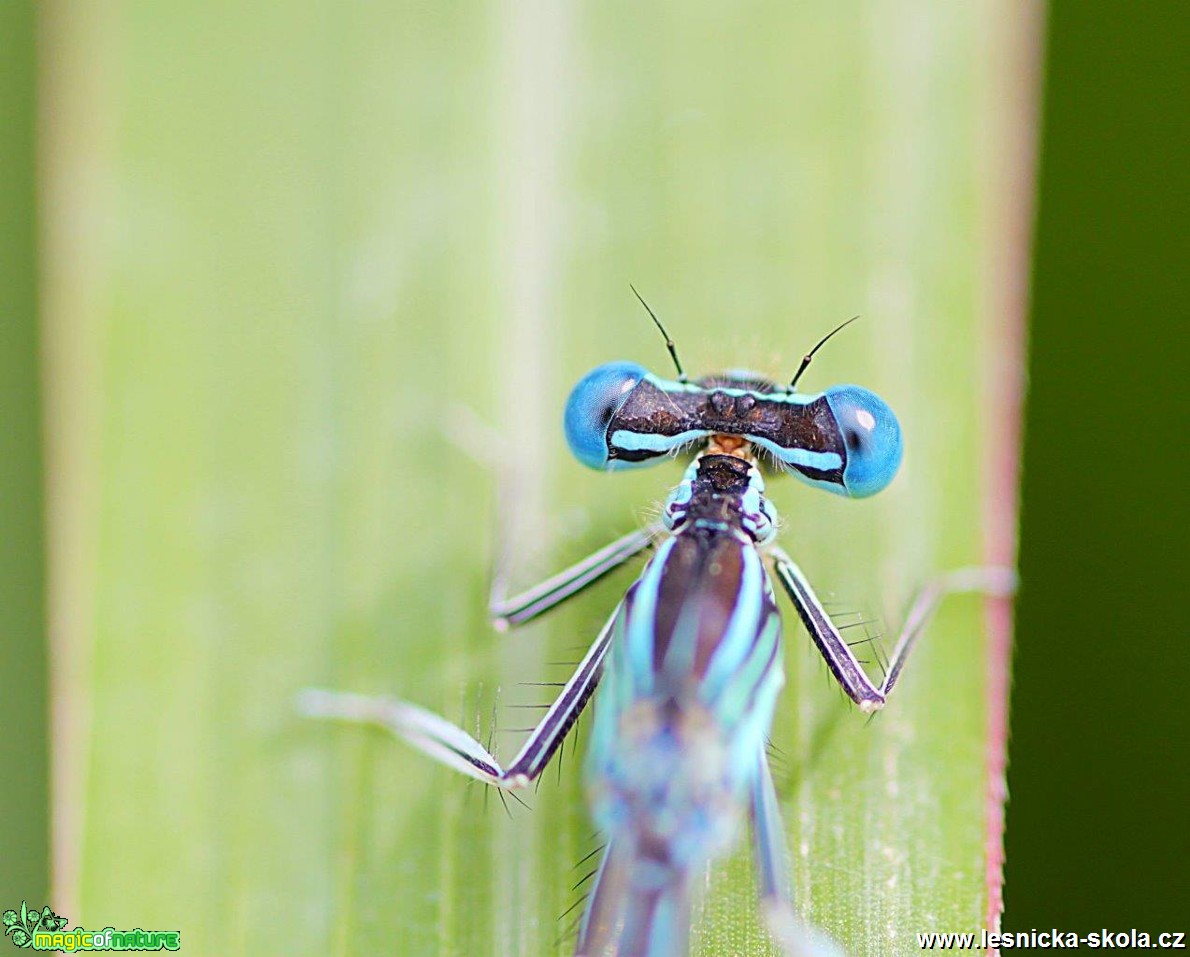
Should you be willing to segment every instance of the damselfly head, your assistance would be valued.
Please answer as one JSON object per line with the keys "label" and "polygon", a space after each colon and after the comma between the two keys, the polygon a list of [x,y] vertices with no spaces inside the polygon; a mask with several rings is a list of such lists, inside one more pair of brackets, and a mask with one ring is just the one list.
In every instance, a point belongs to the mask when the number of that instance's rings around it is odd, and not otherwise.
{"label": "damselfly head", "polygon": [[735,436],[752,447],[742,451],[749,459],[754,452],[779,471],[790,471],[806,482],[855,499],[872,495],[887,486],[898,470],[902,453],[901,431],[894,413],[883,400],[862,386],[836,385],[820,393],[801,393],[750,372],[735,371],[705,377],[694,382],[664,379],[631,362],[612,362],[594,369],[575,386],[566,405],[565,432],[572,452],[579,461],[594,469],[615,470],[647,465],[713,439],[722,447],[726,437]]}

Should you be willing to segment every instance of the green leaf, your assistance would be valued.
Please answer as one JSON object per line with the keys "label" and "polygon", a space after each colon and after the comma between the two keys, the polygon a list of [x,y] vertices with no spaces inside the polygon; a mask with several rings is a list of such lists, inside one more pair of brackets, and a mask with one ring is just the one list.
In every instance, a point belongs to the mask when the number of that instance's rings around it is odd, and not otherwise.
{"label": "green leaf", "polygon": [[[523,633],[495,635],[484,619],[496,513],[516,527],[517,584],[528,584],[639,523],[680,477],[676,462],[626,474],[592,474],[569,459],[559,424],[569,386],[595,364],[626,357],[667,372],[665,345],[627,287],[633,281],[669,329],[690,372],[746,366],[786,379],[812,344],[849,315],[863,315],[821,350],[799,387],[858,381],[887,398],[905,427],[906,462],[893,487],[870,501],[846,501],[782,478],[769,486],[785,523],[781,539],[827,598],[895,625],[912,590],[937,572],[981,561],[989,430],[1004,428],[988,390],[1016,372],[1003,356],[995,290],[1021,279],[994,271],[1013,134],[1003,63],[1025,30],[992,4],[551,5],[480,10],[449,5],[131,4],[117,12],[72,2],[55,19],[50,64],[47,296],[58,307],[47,333],[54,483],[56,614],[64,629],[63,712],[74,743],[61,809],[63,906],[89,925],[182,930],[193,953],[519,956],[566,953],[580,859],[595,847],[576,754],[506,815],[498,799],[377,732],[300,721],[291,702],[305,685],[402,695],[487,736],[497,703],[495,748],[512,755],[530,710],[567,671],[632,578],[622,573]],[[771,738],[786,757],[779,781],[801,913],[857,955],[917,954],[916,931],[977,931],[988,913],[986,724],[992,696],[981,602],[953,600],[928,629],[887,710],[870,723],[842,701],[793,614],[786,614],[787,683]],[[749,853],[744,845],[714,872],[697,918],[697,954],[751,957],[772,952],[757,917]],[[489,459],[516,466],[519,501],[497,503]]]}

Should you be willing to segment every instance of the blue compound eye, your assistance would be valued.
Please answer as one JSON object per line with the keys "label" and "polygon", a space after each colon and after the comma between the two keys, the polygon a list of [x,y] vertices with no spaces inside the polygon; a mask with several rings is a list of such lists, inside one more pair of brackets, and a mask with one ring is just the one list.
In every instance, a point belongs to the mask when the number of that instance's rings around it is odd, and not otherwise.
{"label": "blue compound eye", "polygon": [[587,374],[572,390],[565,409],[564,425],[567,441],[574,456],[583,464],[594,469],[603,469],[608,466],[609,456],[607,430],[613,416],[626,402],[630,393],[648,372],[642,366],[630,362],[618,361],[599,366]]}
{"label": "blue compound eye", "polygon": [[846,449],[846,463],[843,474],[843,483],[849,496],[857,498],[873,495],[887,486],[896,474],[902,455],[901,429],[894,413],[882,399],[867,389],[852,384],[827,388],[825,395],[839,427]]}

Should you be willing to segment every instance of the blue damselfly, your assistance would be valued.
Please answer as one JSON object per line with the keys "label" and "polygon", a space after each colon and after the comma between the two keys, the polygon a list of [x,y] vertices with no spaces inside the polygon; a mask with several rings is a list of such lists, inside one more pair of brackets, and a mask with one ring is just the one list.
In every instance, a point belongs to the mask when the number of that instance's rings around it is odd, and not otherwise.
{"label": "blue damselfly", "polygon": [[797,381],[826,337],[809,352],[787,387],[750,373],[735,372],[688,381],[669,335],[665,337],[678,377],[665,380],[628,361],[598,366],[574,387],[565,410],[565,434],[575,458],[594,469],[614,470],[646,465],[689,449],[694,459],[664,505],[660,520],[624,536],[539,585],[510,599],[494,588],[490,612],[498,629],[525,623],[550,610],[642,552],[654,549],[640,576],[613,611],[569,680],[507,768],[463,729],[410,702],[320,690],[304,691],[300,708],[311,716],[379,724],[443,763],[499,789],[517,790],[537,780],[597,690],[599,695],[586,761],[586,787],[593,817],[607,843],[580,927],[575,953],[589,957],[682,957],[688,950],[691,900],[699,873],[733,846],[744,816],[750,817],[759,896],[768,928],[786,953],[822,957],[840,953],[836,945],[797,920],[789,904],[785,836],[765,746],[778,694],[784,682],[781,620],[768,566],[842,689],[866,713],[883,707],[932,608],[947,591],[1011,588],[1011,574],[978,569],[954,573],[924,589],[912,606],[879,683],[868,676],[799,567],[774,541],[778,517],[766,497],[762,469],[792,473],[812,485],[858,499],[886,488],[900,467],[901,428],[887,403],[863,387],[842,384],[814,394],[796,391]]}

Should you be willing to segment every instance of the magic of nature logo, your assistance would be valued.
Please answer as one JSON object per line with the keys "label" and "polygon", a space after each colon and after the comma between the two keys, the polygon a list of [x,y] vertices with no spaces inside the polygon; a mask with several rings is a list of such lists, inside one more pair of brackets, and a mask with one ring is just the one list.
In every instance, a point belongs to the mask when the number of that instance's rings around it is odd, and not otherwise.
{"label": "magic of nature logo", "polygon": [[109,926],[100,930],[89,930],[79,927],[69,931],[65,930],[68,920],[45,906],[40,910],[28,906],[26,901],[22,901],[20,911],[10,909],[3,911],[2,920],[5,934],[16,946],[41,951],[102,951],[165,950],[176,951],[180,949],[180,930],[160,931],[137,928],[122,931]]}

